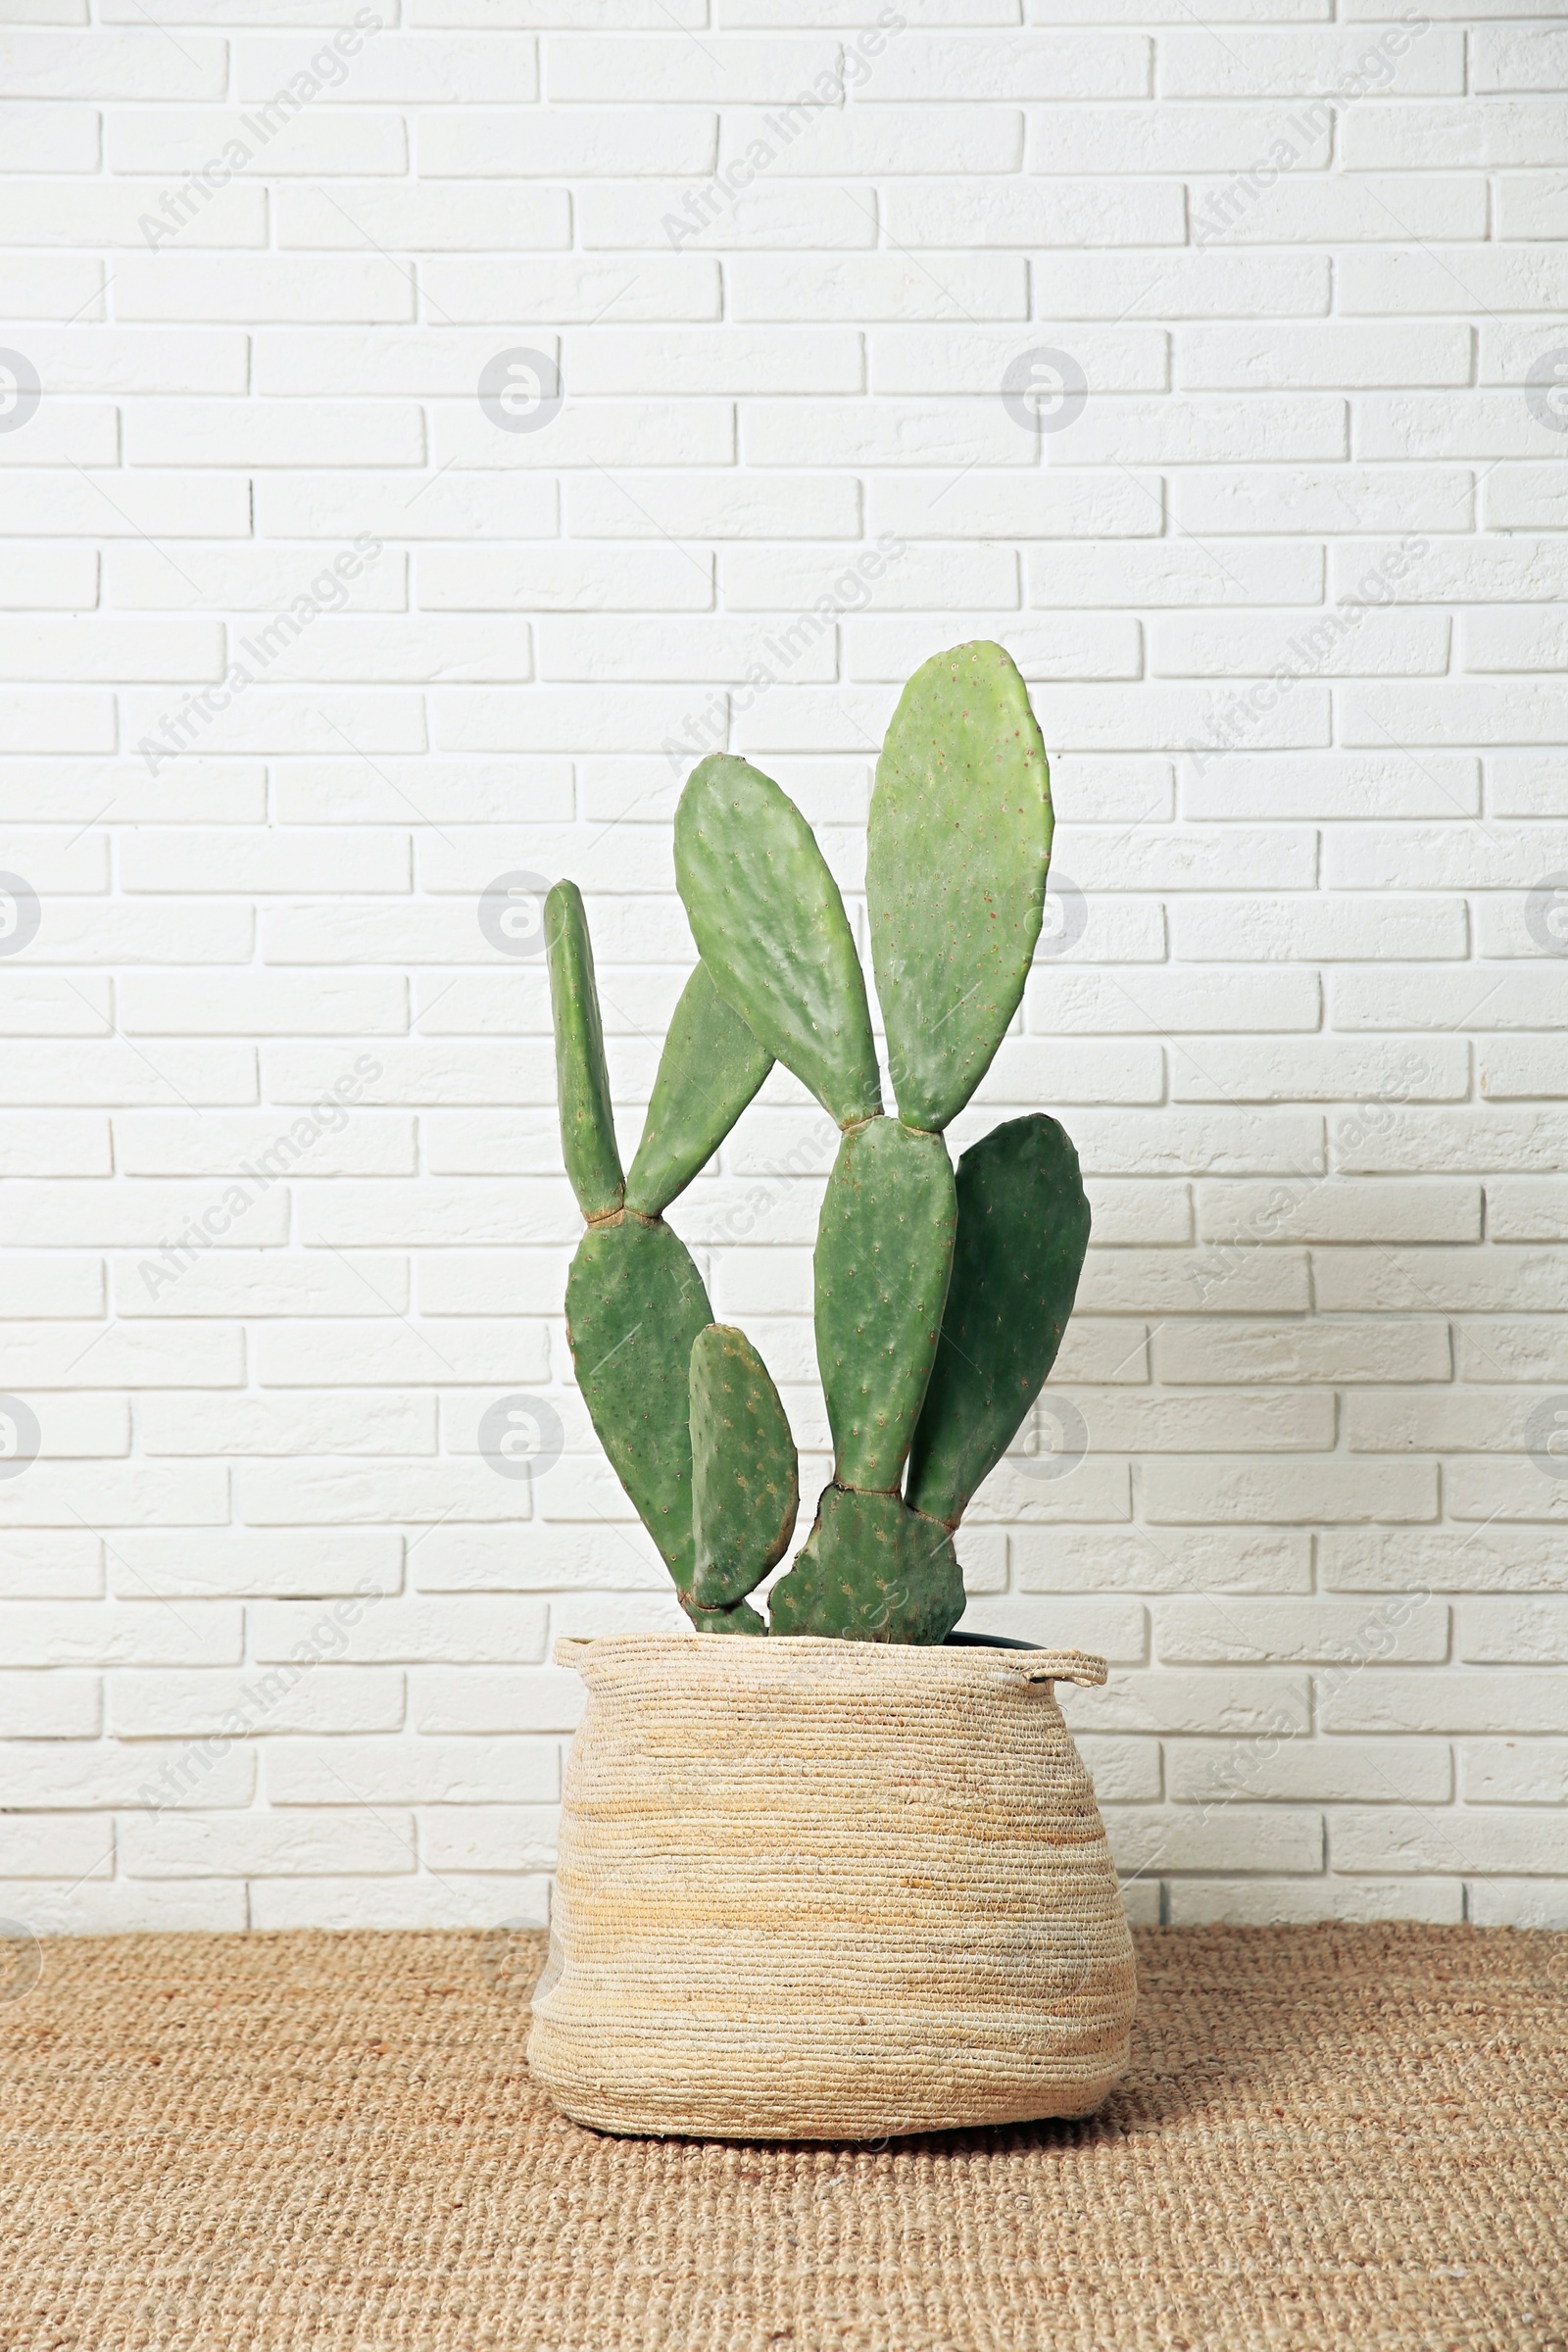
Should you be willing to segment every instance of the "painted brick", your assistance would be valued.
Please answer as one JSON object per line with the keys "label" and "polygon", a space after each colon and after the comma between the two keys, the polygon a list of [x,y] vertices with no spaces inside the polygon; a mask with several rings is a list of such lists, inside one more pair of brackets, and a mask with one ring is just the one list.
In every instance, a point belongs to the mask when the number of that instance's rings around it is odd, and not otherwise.
{"label": "painted brick", "polygon": [[89,1812],[130,1808],[155,1809],[161,1804],[176,1802],[181,1810],[247,1805],[256,1791],[255,1758],[230,1743],[222,1754],[186,1740],[179,1742],[60,1741],[50,1740],[8,1742],[4,1752],[8,1806],[18,1811]]}
{"label": "painted brick", "polygon": [[[492,1665],[536,1662],[544,1652],[545,1609],[540,1602],[507,1597],[455,1596],[437,1601],[394,1597],[369,1603],[354,1625],[345,1627],[344,1660],[357,1663],[408,1661]],[[261,1602],[252,1611],[252,1638],[258,1659],[282,1659],[296,1654],[296,1644],[315,1640],[314,1628],[322,1613],[308,1604]]]}
{"label": "painted brick", "polygon": [[1369,1881],[1338,1878],[1331,1872],[1322,1878],[1296,1880],[1176,1880],[1168,1889],[1169,1924],[1182,1927],[1219,1924],[1255,1926],[1311,1922],[1327,1918],[1363,1923],[1398,1920],[1456,1926],[1466,1918],[1466,1887],[1460,1879]]}
{"label": "painted brick", "polygon": [[1568,1742],[1546,1740],[1479,1740],[1463,1743],[1459,1752],[1461,1791],[1467,1804],[1538,1804],[1561,1807],[1568,1802]]}
{"label": "painted brick", "polygon": [[1055,1691],[1072,1731],[1293,1737],[1306,1732],[1311,1718],[1308,1677],[1286,1671],[1231,1673],[1219,1669],[1186,1672],[1175,1668],[1118,1673],[1103,1690],[1086,1692],[1058,1684]]}
{"label": "painted brick", "polygon": [[249,1923],[261,1932],[284,1932],[305,1927],[361,1931],[473,1931],[519,1927],[542,1930],[548,1923],[550,1880],[543,1874],[518,1877],[443,1874],[436,1876],[414,1874],[391,1879],[354,1878],[295,1882],[290,1880],[257,1881],[249,1886]]}
{"label": "painted brick", "polygon": [[1550,1592],[1560,1585],[1560,1538],[1549,1530],[1487,1525],[1479,1529],[1330,1529],[1318,1538],[1320,1572],[1325,1589],[1396,1592]]}
{"label": "painted brick", "polygon": [[82,1673],[0,1672],[0,1740],[92,1740],[101,1730],[100,1683],[97,1675]]}
{"label": "painted brick", "polygon": [[186,1818],[167,1813],[154,1820],[129,1818],[120,1831],[120,1866],[133,1879],[231,1878],[235,1876],[293,1879],[363,1872],[368,1874],[415,1870],[416,1855],[412,1817],[385,1807],[347,1806],[302,1814],[210,1812]]}
{"label": "painted brick", "polygon": [[1345,1871],[1464,1872],[1557,1875],[1568,1861],[1568,1816],[1544,1817],[1537,1810],[1515,1814],[1494,1806],[1475,1811],[1463,1806],[1437,1811],[1343,1809],[1331,1819],[1330,1841],[1335,1868]]}
{"label": "painted brick", "polygon": [[1425,1462],[1366,1462],[1327,1456],[1307,1461],[1276,1456],[1227,1462],[1154,1460],[1145,1472],[1145,1507],[1151,1521],[1172,1525],[1240,1522],[1288,1525],[1306,1519],[1343,1522],[1380,1520],[1432,1520],[1438,1516],[1437,1465]]}
{"label": "painted brick", "polygon": [[1106,1822],[1106,1833],[1118,1870],[1161,1873],[1213,1870],[1317,1872],[1323,1863],[1323,1820],[1318,1812],[1226,1802],[1200,1814],[1171,1806],[1150,1811],[1116,1808]]}
{"label": "painted brick", "polygon": [[437,1873],[505,1873],[509,1884],[515,1884],[519,1873],[551,1870],[556,1860],[558,1810],[549,1806],[483,1806],[434,1811],[418,1816],[419,1846],[427,1868]]}
{"label": "painted brick", "polygon": [[1421,1669],[1365,1669],[1324,1690],[1318,1716],[1323,1729],[1331,1732],[1427,1732],[1463,1734],[1487,1731],[1504,1721],[1517,1733],[1560,1733],[1568,1729],[1568,1677],[1547,1672],[1493,1671],[1448,1667]]}
{"label": "painted brick", "polygon": [[268,1743],[263,1765],[266,1790],[273,1804],[305,1806],[531,1803],[552,1801],[559,1792],[559,1742],[544,1739],[347,1739],[318,1745],[305,1741],[280,1740]]}
{"label": "painted brick", "polygon": [[1453,1769],[1449,1747],[1444,1740],[1315,1740],[1300,1739],[1248,1741],[1173,1740],[1165,1750],[1167,1790],[1176,1802],[1228,1803],[1237,1799],[1333,1803],[1381,1801],[1396,1806],[1448,1803],[1453,1793]]}
{"label": "painted brick", "polygon": [[1373,1604],[1322,1600],[1227,1597],[1223,1600],[1201,1597],[1164,1599],[1155,1605],[1156,1654],[1173,1664],[1302,1663],[1328,1659],[1359,1667],[1370,1659],[1441,1660],[1447,1656],[1449,1613],[1446,1604],[1431,1601],[1413,1605],[1394,1623]]}
{"label": "painted brick", "polygon": [[1352,1321],[1303,1320],[1286,1323],[1255,1320],[1174,1322],[1156,1331],[1154,1345],[1158,1378],[1168,1384],[1228,1382],[1246,1386],[1260,1382],[1338,1385],[1368,1382],[1448,1381],[1453,1369],[1448,1327],[1444,1321],[1363,1317]]}

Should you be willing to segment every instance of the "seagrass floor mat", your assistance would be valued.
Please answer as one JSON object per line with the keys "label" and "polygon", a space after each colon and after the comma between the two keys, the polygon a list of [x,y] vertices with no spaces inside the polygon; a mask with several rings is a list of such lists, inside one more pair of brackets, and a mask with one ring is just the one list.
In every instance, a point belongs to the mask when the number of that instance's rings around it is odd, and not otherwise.
{"label": "seagrass floor mat", "polygon": [[614,2141],[565,2124],[530,2088],[522,2053],[540,1938],[518,1935],[317,1935],[139,1936],[47,1943],[36,1983],[15,1976],[0,2011],[0,2346],[25,2352],[1568,2352],[1568,1936],[1415,1927],[1150,1931],[1139,1936],[1142,2002],[1131,2073],[1096,2118],[857,2148]]}

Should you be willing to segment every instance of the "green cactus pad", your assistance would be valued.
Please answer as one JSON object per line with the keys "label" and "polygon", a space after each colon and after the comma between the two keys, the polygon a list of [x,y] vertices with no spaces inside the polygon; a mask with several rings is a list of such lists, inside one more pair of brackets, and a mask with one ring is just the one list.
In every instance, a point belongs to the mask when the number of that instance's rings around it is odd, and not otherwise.
{"label": "green cactus pad", "polygon": [[783,1556],[794,1529],[799,1507],[798,1456],[784,1408],[761,1357],[741,1331],[715,1322],[699,1335],[690,1353],[690,1392],[695,1556],[692,1597],[701,1609],[726,1608],[743,1599]]}
{"label": "green cactus pad", "polygon": [[676,814],[674,836],[677,884],[701,954],[719,994],[741,1015],[764,1048],[804,1080],[842,1128],[881,1108],[880,1087],[863,975],[839,891],[804,817],[776,784],[737,757],[718,755],[702,760],[687,782]]}
{"label": "green cactus pad", "polygon": [[911,1126],[940,1131],[962,1109],[987,1070],[1019,1003],[1041,926],[1053,822],[1046,754],[1021,676],[1003,648],[980,640],[939,655],[914,673],[900,700],[879,760],[869,816],[867,885],[874,971],[887,1030],[891,1075],[901,1115]]}
{"label": "green cactus pad", "polygon": [[623,1178],[614,1131],[591,945],[581,894],[574,883],[562,880],[548,894],[544,914],[555,1037],[561,1132],[565,1168],[585,1218],[594,1219],[612,1214],[622,1205]]}
{"label": "green cactus pad", "polygon": [[683,1597],[690,1592],[693,1564],[692,1460],[689,1422],[689,1365],[695,1338],[713,1320],[699,1269],[669,1227],[625,1212],[612,1222],[591,1225],[580,1244],[566,1281],[566,1323],[579,1390],[612,1464],[663,1557]]}
{"label": "green cactus pad", "polygon": [[804,1634],[872,1642],[933,1643],[943,1642],[964,1611],[965,1596],[950,1530],[910,1509],[897,1495],[853,1492],[831,1485],[821,1495],[816,1523],[789,1573],[774,1586],[769,1596],[771,1632],[776,1635]]}
{"label": "green cactus pad", "polygon": [[716,991],[707,967],[699,961],[675,1008],[657,1074],[642,1137],[626,1184],[626,1204],[648,1216],[660,1215],[707,1163],[764,1081],[774,1058]]}
{"label": "green cactus pad", "polygon": [[1090,1216],[1074,1146],[1056,1121],[1040,1113],[1001,1124],[962,1156],[956,1173],[957,1232],[941,1338],[910,1453],[906,1492],[912,1506],[955,1527],[972,1495],[1003,1455],[1029,1411],[1055,1358],[1073,1302],[1089,1238]]}
{"label": "green cactus pad", "polygon": [[956,1214],[954,1173],[942,1137],[913,1131],[894,1119],[878,1118],[850,1130],[841,1142],[821,1210],[814,1259],[815,1325],[818,1362],[835,1447],[835,1479],[846,1489],[896,1490],[935,1358],[949,1279]]}
{"label": "green cactus pad", "polygon": [[767,1637],[769,1629],[766,1621],[746,1599],[727,1607],[704,1607],[689,1596],[683,1596],[682,1605],[690,1621],[700,1633]]}

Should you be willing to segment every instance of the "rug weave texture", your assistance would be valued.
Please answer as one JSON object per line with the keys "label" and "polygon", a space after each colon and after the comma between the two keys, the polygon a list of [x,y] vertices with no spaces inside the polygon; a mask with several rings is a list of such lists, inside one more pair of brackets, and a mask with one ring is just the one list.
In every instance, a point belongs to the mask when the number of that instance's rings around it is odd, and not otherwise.
{"label": "rug weave texture", "polygon": [[1568,1936],[1416,1927],[1148,1931],[1138,1938],[1141,2004],[1131,2070],[1096,2117],[858,2147],[611,2140],[563,2121],[529,2085],[521,2051],[543,1937],[513,1934],[124,1937],[50,1943],[38,1981],[1,2007],[0,2347],[24,2352],[1568,2352],[1568,2233],[1563,2124],[1568,2069]]}

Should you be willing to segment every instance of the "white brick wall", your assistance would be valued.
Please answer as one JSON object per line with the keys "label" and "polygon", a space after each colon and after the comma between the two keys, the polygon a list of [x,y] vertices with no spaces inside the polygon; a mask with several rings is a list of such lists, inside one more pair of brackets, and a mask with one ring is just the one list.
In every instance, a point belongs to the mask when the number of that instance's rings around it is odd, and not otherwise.
{"label": "white brick wall", "polygon": [[[1091,1172],[1099,1237],[1050,1409],[984,1494],[962,1541],[976,1625],[1106,1651],[1109,1689],[1069,1696],[1140,1917],[1568,1919],[1568,1486],[1549,1447],[1568,1383],[1568,865],[1567,384],[1568,49],[1560,0],[1221,0],[1206,29],[1176,0],[2,0],[0,74],[0,869],[26,885],[0,904],[0,1913],[42,1930],[538,1921],[575,1683],[546,1663],[555,1635],[671,1624],[666,1580],[599,1455],[570,1383],[560,1299],[578,1222],[558,1163],[543,966],[480,927],[482,893],[508,876],[576,875],[589,896],[628,1151],[690,947],[672,885],[668,823],[687,750],[744,749],[800,797],[855,903],[871,758],[903,675],[962,634],[999,636],[1032,678],[1056,775],[1056,917],[1019,1021],[957,1143],[1012,1107],[1061,1105]],[[778,1074],[675,1220],[775,1368],[818,1479],[826,1442],[806,1310],[824,1122]],[[564,1451],[529,1483],[490,1466],[483,1415],[520,1394],[559,1416]],[[1063,352],[1089,397],[1039,434],[1001,398],[1008,368]],[[519,348],[562,378],[558,411],[485,411],[480,372]]]}

